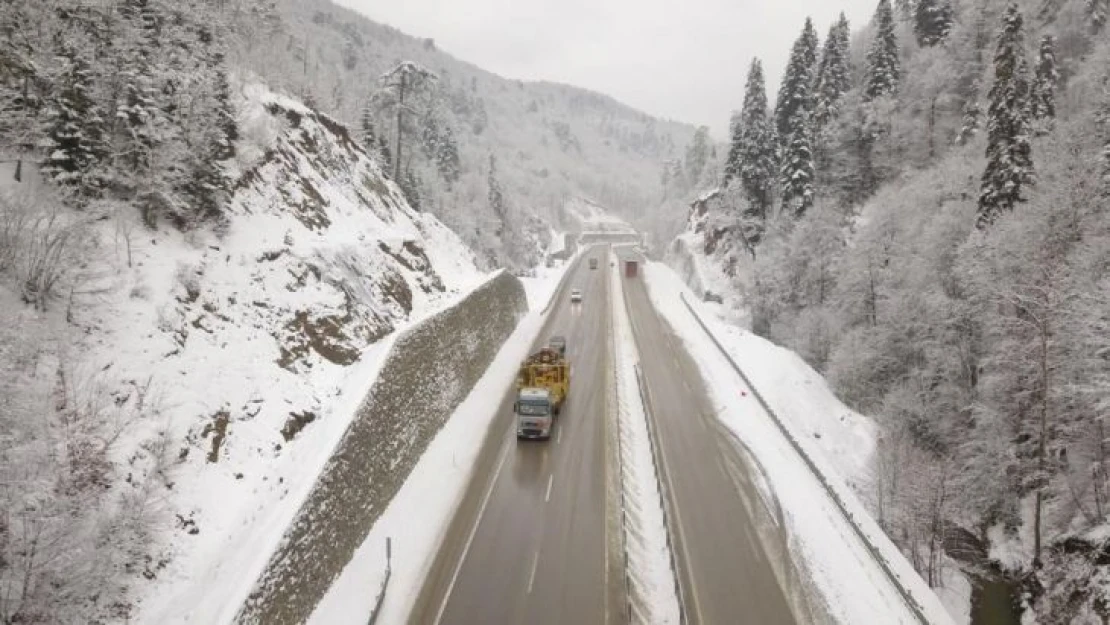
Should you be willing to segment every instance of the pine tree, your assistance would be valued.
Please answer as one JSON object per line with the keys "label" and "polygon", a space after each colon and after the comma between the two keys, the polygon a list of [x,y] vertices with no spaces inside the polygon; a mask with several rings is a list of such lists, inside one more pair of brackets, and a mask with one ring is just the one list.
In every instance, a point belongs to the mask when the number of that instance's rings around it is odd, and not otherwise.
{"label": "pine tree", "polygon": [[1059,77],[1056,61],[1055,48],[1055,38],[1051,35],[1044,35],[1040,41],[1039,54],[1032,91],[1031,113],[1034,120],[1050,120],[1056,116],[1055,92]]}
{"label": "pine tree", "polygon": [[116,149],[126,167],[145,176],[160,141],[160,126],[166,125],[165,112],[159,105],[155,51],[159,45],[158,34],[159,17],[149,0],[125,0],[120,7],[120,13],[123,18],[120,25],[126,34],[119,59],[123,62],[119,69],[122,85],[122,97],[116,108],[115,119]]}
{"label": "pine tree", "polygon": [[381,156],[382,162],[383,164],[382,175],[388,178],[392,178],[391,172],[393,171],[393,161],[392,152],[389,145],[389,141],[383,136],[378,138],[378,151]]}
{"label": "pine tree", "polygon": [[490,208],[498,219],[499,223],[495,231],[495,236],[500,239],[504,237],[508,228],[508,214],[503,192],[497,176],[496,158],[491,154],[489,157],[489,169],[487,178],[488,194],[488,203]]}
{"label": "pine tree", "polygon": [[391,92],[391,103],[395,111],[396,119],[395,129],[397,134],[393,152],[394,178],[401,178],[400,168],[403,148],[403,134],[406,127],[405,116],[412,113],[412,101],[431,92],[438,78],[433,72],[413,62],[404,61],[380,77],[379,81],[384,91]]}
{"label": "pine tree", "polygon": [[440,137],[434,157],[438,172],[449,186],[458,181],[461,174],[461,163],[458,148],[453,129],[449,124],[445,124],[441,130]]}
{"label": "pine tree", "polygon": [[57,60],[65,69],[58,82],[55,94],[49,99],[45,122],[47,142],[47,153],[42,165],[43,172],[58,184],[71,188],[85,195],[92,195],[100,185],[89,173],[104,155],[104,123],[92,94],[93,84],[93,74],[90,65],[75,49],[66,47]]}
{"label": "pine tree", "polygon": [[894,93],[900,80],[901,71],[892,8],[889,0],[880,0],[873,20],[876,30],[875,37],[867,54],[868,63],[864,95],[866,100],[873,100]]}
{"label": "pine tree", "polygon": [[710,159],[710,145],[709,130],[707,126],[699,126],[689,146],[687,146],[685,157],[685,169],[688,179],[689,189],[697,186]]}
{"label": "pine tree", "polygon": [[784,213],[788,212],[796,217],[802,216],[813,204],[815,191],[814,186],[815,175],[814,156],[810,137],[808,112],[803,108],[796,113],[790,125],[795,131],[789,136],[783,156],[780,177],[780,182],[782,197],[782,209]]}
{"label": "pine tree", "polygon": [[[731,181],[739,178],[742,167],[742,135],[741,114],[734,110],[730,117],[729,128],[729,150],[726,159],[724,170],[724,185],[728,186]],[[749,84],[751,79],[749,72]]]}
{"label": "pine tree", "polygon": [[830,29],[818,67],[815,87],[814,112],[813,120],[815,128],[819,129],[825,126],[836,114],[838,101],[850,87],[850,69],[849,48],[850,28],[845,15],[841,13],[839,19]]}
{"label": "pine tree", "polygon": [[987,114],[988,142],[986,153],[987,163],[982,179],[977,226],[981,229],[990,226],[1001,213],[1012,209],[1016,203],[1024,200],[1023,187],[1033,184],[1034,174],[1031,145],[1030,100],[1030,86],[1024,48],[1023,18],[1017,5],[1012,3],[1006,10],[994,60],[994,81],[989,96],[990,102]]}
{"label": "pine tree", "polygon": [[374,123],[372,108],[369,101],[362,109],[359,122],[360,130],[360,138],[361,144],[368,155],[377,156],[380,151],[380,143],[378,134]]}
{"label": "pine tree", "polygon": [[235,143],[239,138],[238,124],[234,104],[231,100],[231,87],[224,55],[220,53],[215,56],[214,61],[216,65],[214,80],[214,98],[217,105],[215,110],[217,125],[221,133],[220,149],[215,154],[217,160],[225,160],[235,156]]}
{"label": "pine tree", "polygon": [[400,186],[403,194],[409,205],[415,210],[420,211],[422,206],[421,183],[419,177],[412,168],[410,164],[404,171]]}
{"label": "pine tree", "polygon": [[817,56],[818,38],[811,19],[807,17],[801,34],[793,45],[791,55],[782,80],[774,112],[775,126],[780,138],[786,139],[791,134],[789,125],[800,109],[809,109],[812,105],[812,86]]}
{"label": "pine tree", "polygon": [[773,125],[768,115],[768,105],[761,61],[757,58],[752,61],[748,74],[743,107],[738,121],[739,129],[738,143],[734,146],[738,151],[738,175],[750,206],[751,216],[764,220],[772,204],[777,172],[777,148]]}
{"label": "pine tree", "polygon": [[914,21],[914,31],[918,44],[924,47],[937,45],[946,39],[951,29],[953,20],[953,11],[949,0],[918,0],[915,10]]}
{"label": "pine tree", "polygon": [[958,133],[955,141],[957,145],[964,145],[977,135],[981,127],[982,111],[981,107],[976,99],[971,99],[966,104],[964,110],[960,129]]}

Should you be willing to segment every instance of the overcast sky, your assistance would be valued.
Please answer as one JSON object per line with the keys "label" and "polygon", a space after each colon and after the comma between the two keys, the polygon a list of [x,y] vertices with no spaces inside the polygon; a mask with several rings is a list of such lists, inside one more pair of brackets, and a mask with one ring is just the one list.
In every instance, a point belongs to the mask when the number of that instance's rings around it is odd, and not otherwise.
{"label": "overcast sky", "polygon": [[806,16],[812,16],[822,43],[831,23],[843,9],[855,31],[870,19],[878,0],[337,0],[376,21],[390,24],[413,36],[433,38],[438,47],[462,59],[509,78],[558,81],[599,91],[653,115],[710,126],[716,139],[724,140],[730,111],[740,108],[748,64],[754,55],[763,60],[770,93],[776,92],[793,40],[799,35]]}

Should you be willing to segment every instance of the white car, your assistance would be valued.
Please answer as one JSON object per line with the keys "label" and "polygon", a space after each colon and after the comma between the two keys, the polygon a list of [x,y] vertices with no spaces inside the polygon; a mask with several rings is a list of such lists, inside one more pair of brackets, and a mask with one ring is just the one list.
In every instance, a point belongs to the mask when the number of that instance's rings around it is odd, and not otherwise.
{"label": "white car", "polygon": [[570,301],[573,303],[580,303],[582,300],[582,291],[577,288],[570,290]]}

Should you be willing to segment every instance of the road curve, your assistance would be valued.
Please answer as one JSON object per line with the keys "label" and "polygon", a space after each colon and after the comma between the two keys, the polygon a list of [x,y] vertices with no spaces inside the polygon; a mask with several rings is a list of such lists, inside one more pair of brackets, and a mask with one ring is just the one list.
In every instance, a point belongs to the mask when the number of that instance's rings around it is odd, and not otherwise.
{"label": "road curve", "polygon": [[[512,413],[515,389],[507,389],[502,397],[490,400],[498,412],[485,441],[467,491],[447,531],[410,616],[409,623],[454,625],[545,624],[619,622],[620,571],[609,573],[613,551],[607,519],[608,481],[613,477],[607,467],[606,425],[609,355],[608,323],[609,296],[605,269],[589,270],[584,258],[607,258],[602,248],[594,248],[570,268],[536,346],[546,343],[550,335],[561,334],[567,337],[567,354],[572,366],[572,386],[550,442],[516,441]],[[571,304],[566,297],[567,287],[583,289],[583,303]]]}

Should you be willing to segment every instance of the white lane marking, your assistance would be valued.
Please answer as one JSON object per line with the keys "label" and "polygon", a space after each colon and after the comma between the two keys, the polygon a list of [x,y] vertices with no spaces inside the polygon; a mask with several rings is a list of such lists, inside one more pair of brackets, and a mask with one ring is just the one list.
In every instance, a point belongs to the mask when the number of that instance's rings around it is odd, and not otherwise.
{"label": "white lane marking", "polygon": [[535,575],[537,569],[539,554],[538,549],[534,556],[533,563],[529,579],[528,588],[528,594],[531,594],[533,588]]}
{"label": "white lane marking", "polygon": [[561,443],[562,427],[557,428],[556,443],[557,444]]}
{"label": "white lane marking", "polygon": [[545,496],[545,502],[549,502],[553,484],[553,480],[554,474],[550,474]]}
{"label": "white lane marking", "polygon": [[497,480],[507,458],[510,445],[505,444],[497,467],[484,496],[478,514],[456,566],[450,582],[440,606],[435,621],[436,625],[440,623],[460,573],[468,552],[471,546]]}

